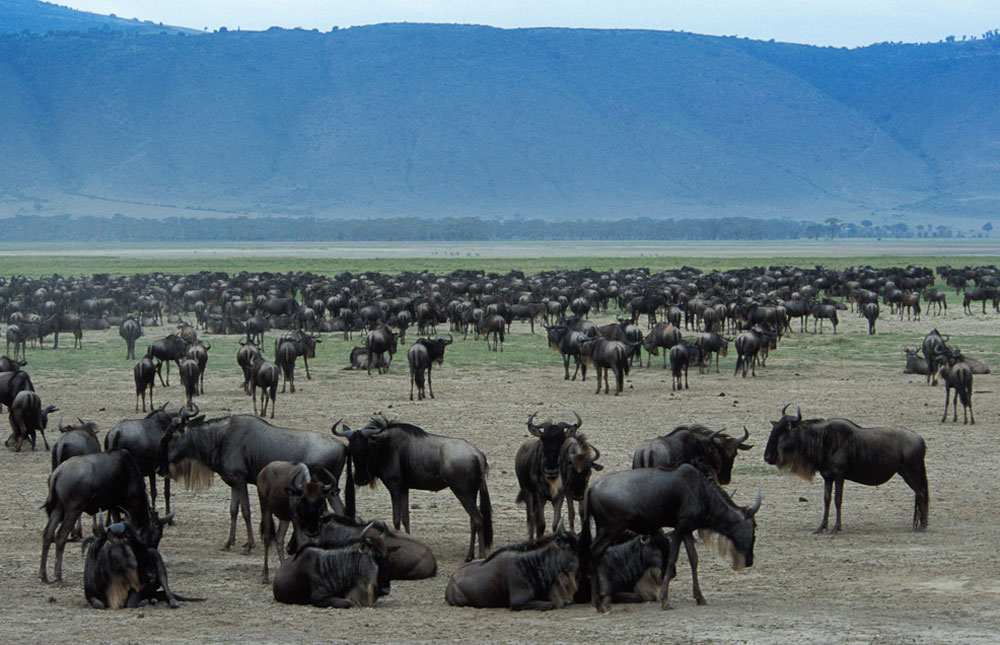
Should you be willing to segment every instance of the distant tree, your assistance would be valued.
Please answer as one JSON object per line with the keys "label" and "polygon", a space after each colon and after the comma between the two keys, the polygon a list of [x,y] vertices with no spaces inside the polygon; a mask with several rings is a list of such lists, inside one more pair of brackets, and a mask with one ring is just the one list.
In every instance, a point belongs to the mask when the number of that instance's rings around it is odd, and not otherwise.
{"label": "distant tree", "polygon": [[985,233],[986,237],[989,237],[990,232],[994,229],[991,222],[986,222],[982,227],[982,229]]}
{"label": "distant tree", "polygon": [[842,222],[838,218],[830,217],[825,220],[825,223],[829,226],[830,234],[830,240],[834,239],[835,235],[841,230]]}

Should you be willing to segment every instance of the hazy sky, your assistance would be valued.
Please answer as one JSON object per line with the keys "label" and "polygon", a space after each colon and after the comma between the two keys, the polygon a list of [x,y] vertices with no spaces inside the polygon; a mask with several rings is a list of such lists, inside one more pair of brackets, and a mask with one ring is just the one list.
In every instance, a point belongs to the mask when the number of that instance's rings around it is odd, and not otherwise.
{"label": "hazy sky", "polygon": [[887,41],[924,42],[940,40],[949,35],[978,35],[1000,26],[1000,2],[996,0],[616,0],[612,2],[601,0],[102,0],[52,0],[78,9],[194,28],[266,29],[271,26],[328,29],[386,22],[428,22],[485,24],[500,27],[539,27],[636,28],[685,31],[716,35],[733,35],[821,45],[855,46]]}

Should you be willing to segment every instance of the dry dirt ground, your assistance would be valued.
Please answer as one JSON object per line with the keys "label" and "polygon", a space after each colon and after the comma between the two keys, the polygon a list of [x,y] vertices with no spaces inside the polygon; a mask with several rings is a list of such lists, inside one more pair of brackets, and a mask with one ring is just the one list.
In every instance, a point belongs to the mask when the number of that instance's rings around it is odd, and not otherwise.
{"label": "dry dirt ground", "polygon": [[[435,370],[436,400],[409,402],[405,361],[399,357],[385,377],[340,371],[348,345],[331,339],[320,347],[312,381],[300,374],[298,394],[279,396],[276,424],[324,432],[341,416],[357,428],[375,410],[424,427],[431,432],[466,438],[488,455],[497,545],[525,539],[524,510],[516,504],[513,456],[526,435],[524,421],[533,412],[559,420],[580,413],[585,433],[601,451],[606,473],[626,469],[639,441],[693,421],[737,431],[746,424],[756,447],[738,457],[730,492],[745,505],[762,489],[754,567],[736,573],[702,546],[701,583],[709,605],[697,607],[690,594],[690,572],[683,555],[671,593],[675,610],[662,612],[657,603],[615,606],[609,615],[598,615],[590,605],[540,613],[452,608],[443,599],[448,576],[462,563],[467,543],[468,519],[451,493],[411,493],[413,532],[429,544],[438,557],[440,574],[431,580],[393,583],[392,592],[371,609],[331,610],[278,605],[261,579],[262,553],[219,552],[228,528],[228,488],[217,479],[210,490],[195,494],[175,486],[176,526],[168,527],[161,548],[175,592],[208,597],[206,602],[107,612],[90,609],[82,595],[82,558],[78,543],[66,547],[64,588],[44,585],[37,579],[49,457],[43,450],[18,454],[0,450],[0,553],[0,612],[5,642],[309,642],[332,641],[401,642],[795,642],[995,642],[1000,639],[997,509],[1000,404],[995,375],[975,377],[976,426],[939,422],[944,391],[901,373],[901,363],[875,356],[839,360],[833,351],[809,357],[803,350],[815,337],[797,333],[784,341],[755,379],[733,377],[735,352],[722,362],[722,374],[690,374],[691,390],[672,396],[668,373],[658,367],[633,369],[623,396],[594,395],[592,377],[585,383],[564,381],[558,357],[550,353],[542,364],[499,371],[492,364],[500,358],[477,343],[482,359],[478,366]],[[822,485],[787,476],[764,464],[762,457],[770,425],[785,404],[801,405],[804,416],[843,416],[868,426],[903,425],[925,436],[931,497],[929,531],[911,531],[913,494],[899,477],[876,489],[848,483],[844,501],[844,530],[837,536],[811,534],[822,513]],[[31,372],[43,400],[56,402],[67,417],[95,418],[104,433],[120,419],[134,417],[130,363],[121,358],[121,367],[77,370],[73,350],[59,350],[67,367],[49,375]],[[201,409],[212,415],[251,411],[232,355],[213,353]],[[880,321],[880,331],[906,332],[916,341],[935,324],[947,333],[986,337],[996,334],[999,317],[951,313],[946,322],[926,316],[923,323]],[[389,496],[383,487],[359,490],[359,512],[366,517],[390,517]],[[846,315],[836,342],[846,348],[867,338],[861,321]],[[508,344],[544,344],[525,329],[516,329]],[[177,384],[157,391],[158,401],[181,402]],[[113,331],[85,337],[119,343]],[[259,517],[253,488],[255,530]]]}

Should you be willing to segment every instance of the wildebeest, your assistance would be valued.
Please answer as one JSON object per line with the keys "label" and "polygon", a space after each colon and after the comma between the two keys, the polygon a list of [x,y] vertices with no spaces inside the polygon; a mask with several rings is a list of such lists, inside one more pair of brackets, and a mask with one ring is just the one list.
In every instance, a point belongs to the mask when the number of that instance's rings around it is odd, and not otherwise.
{"label": "wildebeest", "polygon": [[477,325],[477,336],[482,335],[486,341],[487,347],[490,348],[490,336],[492,333],[493,343],[491,350],[503,352],[503,345],[505,338],[505,329],[507,325],[507,320],[501,315],[497,314],[493,314],[481,319]]}
{"label": "wildebeest", "polygon": [[729,484],[735,459],[739,450],[749,450],[753,446],[745,443],[750,433],[744,428],[743,437],[735,438],[725,434],[724,429],[713,431],[700,424],[679,425],[668,434],[643,441],[633,454],[632,468],[673,468],[683,463],[696,463],[700,461],[713,471],[714,475],[721,484]]}
{"label": "wildebeest", "polygon": [[582,369],[582,381],[586,379],[587,364],[580,359],[580,344],[590,339],[585,333],[571,330],[564,324],[546,326],[549,347],[560,354],[563,361],[565,375],[564,380],[569,380],[568,366],[571,356],[577,364],[572,380],[576,380],[577,373]]}
{"label": "wildebeest", "polygon": [[82,320],[80,316],[76,314],[63,313],[55,315],[50,318],[54,340],[53,345],[54,350],[58,348],[58,343],[59,333],[63,331],[72,333],[74,336],[74,348],[82,349]]}
{"label": "wildebeest", "polygon": [[253,364],[252,369],[250,387],[250,393],[253,400],[255,415],[258,409],[256,393],[257,387],[261,388],[260,401],[260,416],[265,418],[269,400],[271,405],[271,416],[272,420],[275,414],[277,389],[280,378],[280,369],[273,363],[259,356]]}
{"label": "wildebeest", "polygon": [[[162,385],[168,388],[169,384],[170,361],[176,362],[179,370],[181,360],[185,357],[189,343],[176,334],[171,334],[166,337],[156,341],[148,346],[146,356],[152,359],[154,358],[158,360],[157,369]],[[167,363],[167,375],[165,383],[164,381],[161,370],[163,363]]]}
{"label": "wildebeest", "polygon": [[919,374],[926,375],[928,370],[927,361],[921,357],[918,350],[911,350],[908,348],[904,348],[904,352],[906,359],[906,363],[903,372],[905,374]]}
{"label": "wildebeest", "polygon": [[672,324],[664,323],[657,323],[645,337],[643,341],[643,347],[647,352],[647,367],[649,367],[652,355],[659,355],[660,347],[664,348],[663,363],[664,370],[667,364],[667,351],[682,340],[682,334],[680,330]]}
{"label": "wildebeest", "polygon": [[407,352],[407,356],[410,370],[410,381],[411,385],[410,400],[413,401],[413,387],[415,382],[417,387],[418,399],[422,401],[425,397],[424,390],[424,374],[426,370],[426,378],[430,397],[434,399],[431,377],[432,368],[434,363],[442,366],[445,347],[453,342],[453,338],[450,333],[448,339],[438,337],[417,339]]}
{"label": "wildebeest", "polygon": [[927,364],[927,382],[933,386],[937,385],[937,369],[940,363],[940,357],[943,351],[947,348],[948,336],[942,336],[936,328],[929,333],[925,337],[922,342],[922,351]]}
{"label": "wildebeest", "polygon": [[946,349],[939,352],[938,360],[937,377],[941,378],[945,383],[946,388],[945,407],[941,422],[946,421],[948,407],[951,390],[955,390],[954,398],[952,402],[953,414],[953,422],[957,420],[957,405],[960,399],[963,406],[964,424],[975,423],[972,405],[973,381],[973,372],[957,348],[950,350]]}
{"label": "wildebeest", "polygon": [[5,332],[6,344],[7,342],[6,351],[7,355],[11,355],[10,348],[12,342],[14,346],[13,356],[15,360],[20,355],[22,359],[26,359],[26,352],[27,338],[24,330],[20,324],[10,324]]}
{"label": "wildebeest", "polygon": [[142,411],[146,412],[146,393],[148,389],[150,405],[151,410],[153,406],[153,392],[156,376],[156,369],[148,356],[144,356],[135,363],[133,370],[136,395],[136,401],[135,410],[139,412],[139,401],[141,395],[142,403]]}
{"label": "wildebeest", "polygon": [[71,457],[80,455],[97,453],[101,452],[101,445],[97,438],[97,425],[93,422],[85,422],[79,418],[80,426],[64,426],[62,422],[59,423],[60,437],[53,443],[51,455],[52,470],[56,469],[59,465]]}
{"label": "wildebeest", "polygon": [[762,344],[766,342],[757,328],[753,328],[742,333],[737,336],[734,342],[734,346],[737,352],[737,357],[736,366],[734,370],[734,376],[742,370],[742,377],[745,378],[749,366],[752,376],[755,377],[755,368],[758,361],[758,357]]}
{"label": "wildebeest", "polygon": [[208,357],[208,352],[211,348],[211,346],[199,340],[189,346],[187,351],[186,358],[196,361],[198,368],[198,391],[195,393],[202,395],[205,393],[204,386],[204,377],[206,369]]}
{"label": "wildebeest", "polygon": [[[105,435],[104,448],[106,452],[118,449],[127,450],[135,460],[141,474],[149,479],[149,489],[151,505],[155,508],[157,493],[156,479],[158,466],[157,455],[158,447],[173,419],[173,415],[165,411],[166,403],[160,407],[152,410],[143,419],[124,419],[117,424]],[[164,477],[164,491],[165,513],[170,514],[170,479]],[[186,411],[182,410],[180,415],[187,415]]]}
{"label": "wildebeest", "polygon": [[300,329],[285,334],[276,340],[275,345],[275,349],[276,363],[280,346],[286,343],[292,343],[295,351],[291,358],[293,370],[294,368],[294,359],[300,356],[302,357],[307,380],[311,380],[311,376],[308,365],[308,359],[315,358],[315,351],[317,343],[323,342],[320,338],[307,333]]}
{"label": "wildebeest", "polygon": [[612,603],[648,602],[658,599],[665,579],[675,577],[676,571],[668,572],[667,568],[670,560],[671,537],[658,530],[649,534],[637,535],[622,543],[609,547],[605,552],[599,569],[595,574],[603,583]]}
{"label": "wildebeest", "polygon": [[578,539],[575,534],[563,531],[560,523],[556,532],[538,539],[500,548],[486,558],[466,563],[457,569],[450,578],[446,590],[445,598],[450,605],[480,607],[508,607],[512,610],[549,610],[562,607],[571,602],[578,586],[579,558],[577,554]]}
{"label": "wildebeest", "polygon": [[764,454],[765,462],[810,481],[818,471],[824,479],[824,513],[822,522],[813,533],[819,533],[827,529],[831,494],[836,483],[836,522],[832,532],[837,533],[841,527],[841,505],[844,481],[848,480],[871,486],[882,485],[898,472],[915,494],[913,525],[914,531],[927,528],[929,495],[924,460],[926,448],[922,437],[906,428],[863,428],[846,419],[817,419],[803,420],[800,410],[795,417],[783,411],[780,420],[772,423],[772,430]]}
{"label": "wildebeest", "polygon": [[135,343],[137,339],[144,335],[141,325],[134,317],[130,315],[121,322],[119,329],[119,334],[125,341],[127,345],[127,359],[135,359]]}
{"label": "wildebeest", "polygon": [[244,380],[242,385],[245,393],[250,394],[249,387],[252,379],[254,363],[263,356],[257,346],[252,342],[241,340],[240,343],[241,347],[237,352],[237,363],[243,372],[244,376]]}
{"label": "wildebeest", "polygon": [[[704,604],[697,578],[697,560],[693,544],[693,532],[698,530],[703,538],[712,537],[719,543],[720,552],[729,554],[734,569],[752,566],[756,526],[754,517],[761,504],[761,493],[752,507],[738,507],[717,484],[691,464],[683,464],[674,469],[644,468],[605,475],[588,489],[584,502],[584,524],[580,548],[591,557],[589,572],[601,572],[604,553],[628,530],[638,533],[650,533],[666,526],[674,527],[677,540],[671,542],[668,572],[674,572],[680,542],[685,543],[691,565],[695,597],[699,604]],[[609,611],[610,591],[608,584],[599,574],[591,577],[592,599],[599,612]],[[668,575],[663,582],[661,606],[669,609],[668,587],[670,579]],[[591,543],[590,524],[592,517],[596,526],[596,535]]]}
{"label": "wildebeest", "polygon": [[186,409],[194,409],[193,399],[198,393],[198,383],[200,372],[197,361],[186,357],[180,364],[179,371],[182,384],[185,388],[186,404]]}
{"label": "wildebeest", "polygon": [[900,309],[899,311],[900,319],[902,321],[904,309],[907,315],[907,320],[910,320],[911,311],[915,321],[919,321],[921,312],[920,301],[920,294],[915,292],[913,293],[904,293],[899,302]]}
{"label": "wildebeest", "polygon": [[875,335],[876,331],[876,321],[880,312],[878,303],[871,302],[864,305],[862,312],[868,323],[870,335]]}
{"label": "wildebeest", "polygon": [[[174,419],[160,443],[158,473],[164,475],[169,474],[172,479],[183,479],[187,488],[202,489],[211,485],[213,472],[231,487],[230,522],[229,538],[222,549],[227,550],[235,543],[237,515],[242,512],[248,535],[245,551],[249,552],[255,545],[251,523],[250,505],[247,484],[256,484],[259,472],[272,461],[279,460],[305,463],[310,470],[313,479],[336,487],[347,455],[344,445],[330,436],[293,429],[275,427],[252,415],[233,415],[206,421],[196,419],[189,424],[186,417],[180,415]],[[331,504],[338,513],[344,510],[339,498],[331,494]]]}
{"label": "wildebeest", "polygon": [[122,509],[128,514],[141,535],[150,535],[155,528],[150,512],[149,502],[141,474],[134,458],[124,449],[72,457],[58,466],[48,477],[48,495],[44,507],[48,517],[44,533],[40,569],[40,580],[48,582],[46,567],[48,552],[52,542],[56,544],[55,580],[62,583],[62,558],[68,536],[83,512],[93,515],[104,509]]}
{"label": "wildebeest", "polygon": [[397,349],[397,343],[396,334],[388,327],[383,325],[369,332],[365,340],[365,347],[368,353],[368,374],[370,375],[372,365],[376,366],[378,375],[388,371],[393,356]]}
{"label": "wildebeest", "polygon": [[996,290],[990,287],[982,287],[965,291],[963,298],[963,308],[965,313],[972,314],[971,304],[975,301],[982,301],[982,313],[986,314],[986,304],[988,300],[992,300],[996,301],[997,295]]}
{"label": "wildebeest", "polygon": [[728,354],[728,346],[730,341],[715,331],[702,334],[693,344],[700,350],[701,359],[699,362],[700,371],[703,370],[705,357],[709,360],[708,366],[710,370],[711,360],[711,354],[715,353],[716,372],[719,373],[719,359],[720,355],[725,358]]}
{"label": "wildebeest", "polygon": [[627,345],[620,341],[611,341],[601,337],[585,341],[580,344],[580,353],[581,361],[595,368],[597,376],[597,388],[594,394],[599,394],[601,389],[601,379],[603,374],[605,394],[609,393],[609,380],[608,373],[613,372],[616,379],[616,396],[623,392],[624,376],[629,374],[630,370],[628,359],[629,349]]}
{"label": "wildebeest", "polygon": [[59,410],[54,404],[42,408],[40,396],[35,391],[23,390],[18,392],[9,406],[9,422],[13,433],[4,444],[9,447],[13,447],[14,452],[20,452],[23,440],[28,439],[31,443],[32,450],[36,449],[36,432],[41,432],[45,449],[50,450],[44,433],[48,422],[48,414]]}
{"label": "wildebeest", "polygon": [[[367,348],[354,346],[349,355],[349,366],[342,369],[346,370],[369,370],[368,355]],[[385,360],[383,355],[375,355],[376,364],[375,368],[385,368]]]}
{"label": "wildebeest", "polygon": [[27,365],[27,361],[25,360],[12,359],[8,356],[2,356],[0,359],[0,373],[7,372],[17,372]]}
{"label": "wildebeest", "polygon": [[349,546],[333,549],[325,549],[309,546],[305,547],[283,563],[276,574],[273,586],[273,593],[276,601],[289,604],[309,604],[320,607],[347,608],[357,606],[374,606],[377,596],[389,594],[390,584],[387,562],[388,551],[383,538],[369,536],[366,529],[358,542]]}
{"label": "wildebeest", "polygon": [[[672,379],[672,391],[684,389],[688,389],[688,369],[691,364],[702,364],[703,358],[700,346],[682,341],[670,348],[669,353]],[[683,374],[683,389],[680,381]]]}
{"label": "wildebeest", "polygon": [[945,315],[947,314],[947,294],[943,291],[932,288],[930,289],[926,289],[923,293],[923,298],[928,304],[928,311],[930,311],[932,306],[936,306],[935,315],[938,315],[942,313],[942,308]]}
{"label": "wildebeest", "polygon": [[811,313],[814,319],[814,333],[816,332],[817,324],[819,325],[819,333],[822,334],[823,324],[824,319],[829,319],[833,327],[833,333],[836,334],[836,329],[839,322],[836,305],[825,302],[817,303],[813,306]]}
{"label": "wildebeest", "polygon": [[[352,487],[374,484],[376,478],[383,482],[391,496],[394,528],[399,529],[401,523],[409,534],[409,489],[437,491],[447,487],[451,489],[470,517],[470,542],[467,560],[474,559],[477,534],[480,558],[491,547],[493,535],[492,508],[486,482],[488,467],[485,455],[465,440],[432,434],[414,425],[389,420],[383,417],[372,417],[367,428],[352,430],[345,424],[343,430],[338,431],[334,423],[333,434],[347,438],[350,457],[347,479],[348,515],[354,517]],[[480,506],[476,507],[477,492]]]}
{"label": "wildebeest", "polygon": [[22,370],[8,372],[0,372],[0,408],[4,405],[11,406],[16,396],[23,391],[34,391],[34,387],[29,375],[26,371]]}
{"label": "wildebeest", "polygon": [[[308,468],[305,464],[282,461],[272,461],[258,473],[256,481],[261,513],[260,532],[264,550],[263,583],[269,583],[268,559],[271,544],[275,542],[280,562],[284,561],[285,536],[289,523],[293,524],[295,534],[300,534],[307,539],[317,537],[320,529],[320,520],[327,508],[327,496],[335,493],[335,485],[312,480]],[[279,519],[279,526],[275,533],[274,517]]]}

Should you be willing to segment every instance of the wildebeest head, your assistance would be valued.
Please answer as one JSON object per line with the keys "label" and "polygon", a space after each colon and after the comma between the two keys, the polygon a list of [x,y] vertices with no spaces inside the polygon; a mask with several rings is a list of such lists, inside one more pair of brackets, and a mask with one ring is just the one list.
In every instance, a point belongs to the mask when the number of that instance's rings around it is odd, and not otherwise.
{"label": "wildebeest head", "polygon": [[[176,413],[170,415],[170,419],[163,436],[157,447],[157,474],[174,479],[184,479],[187,488],[201,489],[209,486],[214,473],[208,467],[189,459],[183,459],[190,437],[189,425],[196,425],[204,421],[204,415],[198,415],[198,406],[194,403],[191,411],[185,405]],[[157,412],[163,412],[162,408]]]}
{"label": "wildebeest head", "polygon": [[574,412],[578,422],[574,424],[563,422],[555,423],[551,421],[546,421],[539,425],[532,423],[537,413],[531,415],[527,421],[527,425],[529,432],[540,440],[542,448],[542,463],[544,476],[549,479],[555,479],[560,475],[559,468],[559,457],[564,442],[567,438],[575,435],[582,423],[578,414]]}
{"label": "wildebeest head", "polygon": [[564,443],[562,449],[564,455],[560,462],[564,469],[563,476],[566,488],[575,501],[582,500],[588,485],[592,470],[603,470],[604,465],[597,463],[601,453],[597,448],[590,445],[583,433],[574,436]]}
{"label": "wildebeest head", "polygon": [[391,584],[391,572],[389,560],[389,553],[400,547],[388,548],[379,530],[375,525],[375,521],[371,521],[362,531],[359,539],[363,548],[370,553],[378,569],[375,592],[376,596],[384,596],[390,594]]}
{"label": "wildebeest head", "polygon": [[805,427],[800,408],[795,416],[785,413],[788,405],[782,410],[782,416],[777,422],[772,422],[772,431],[769,437],[765,450],[764,458],[766,463],[788,470],[810,481],[815,473],[815,467],[803,460],[799,446],[802,440],[800,431]]}
{"label": "wildebeest head", "polygon": [[720,463],[712,465],[721,484],[728,484],[731,480],[732,467],[739,450],[749,450],[754,446],[744,443],[750,435],[745,425],[743,437],[737,438],[723,434],[724,429],[714,432],[709,438],[716,448]]}
{"label": "wildebeest head", "polygon": [[[307,537],[314,538],[319,534],[322,517],[326,511],[327,503],[331,498],[339,500],[339,492],[334,484],[325,484],[320,481],[309,480],[308,469],[303,467],[293,480],[291,486],[286,487],[285,491],[289,498],[292,512],[299,527]],[[339,509],[335,508],[335,512],[343,513],[343,508],[341,504]],[[332,480],[332,475],[327,474]]]}
{"label": "wildebeest head", "polygon": [[737,570],[753,566],[754,556],[753,552],[756,536],[756,525],[755,516],[762,503],[762,494],[759,490],[754,504],[747,507],[736,507],[742,514],[745,520],[732,527],[732,532],[728,537],[721,534],[705,530],[699,530],[699,536],[707,543],[715,542],[716,548],[720,556],[729,558],[733,569]]}
{"label": "wildebeest head", "polygon": [[340,422],[335,423],[331,429],[334,435],[347,438],[349,457],[353,466],[353,479],[355,484],[359,486],[369,485],[374,487],[382,464],[379,463],[380,444],[389,438],[385,432],[388,428],[398,425],[383,418],[373,417],[370,422],[371,426],[357,430],[352,430],[347,424],[343,424],[343,430],[337,430],[337,426]]}

